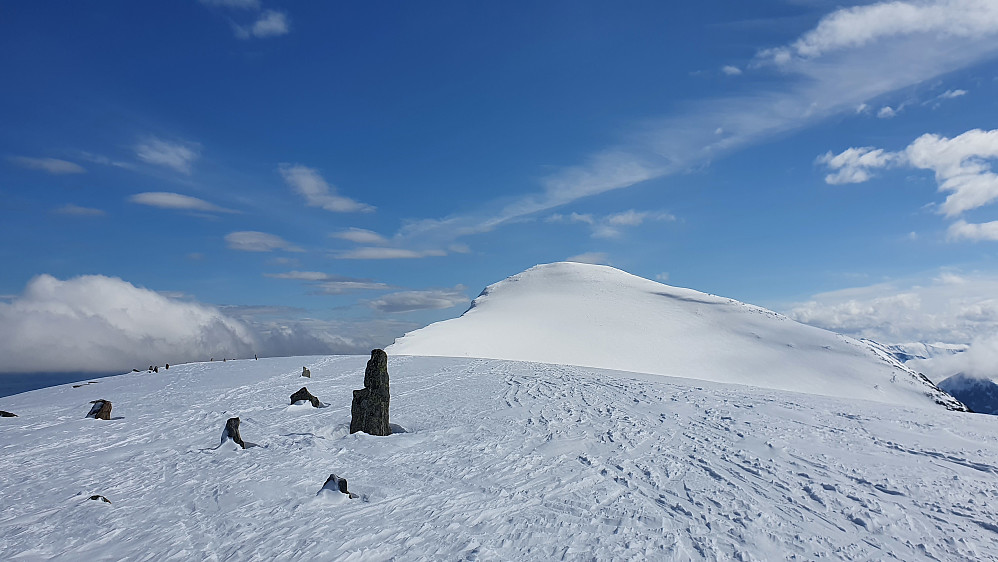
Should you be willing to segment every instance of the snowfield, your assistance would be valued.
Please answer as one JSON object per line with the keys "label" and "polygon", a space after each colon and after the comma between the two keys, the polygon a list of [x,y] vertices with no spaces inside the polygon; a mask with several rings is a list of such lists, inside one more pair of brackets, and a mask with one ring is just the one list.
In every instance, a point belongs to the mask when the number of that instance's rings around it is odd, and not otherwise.
{"label": "snowfield", "polygon": [[[334,356],[231,361],[182,365],[157,374],[131,373],[76,388],[66,385],[0,398],[0,408],[20,416],[0,419],[0,560],[609,560],[997,560],[998,551],[998,418],[925,406],[904,406],[584,367],[466,358],[390,356],[392,420],[410,431],[382,438],[348,433],[351,390],[362,386],[366,356]],[[226,418],[240,416],[242,438],[257,445],[244,450],[218,444]],[[317,493],[331,472],[346,478],[357,500]],[[84,419],[92,401],[103,397],[113,402],[112,421]],[[290,406],[289,396],[305,384],[327,407]],[[303,364],[311,369],[312,379],[299,377]],[[88,500],[98,493],[113,503]]]}
{"label": "snowfield", "polygon": [[657,283],[608,266],[563,262],[539,265],[487,287],[462,317],[439,322],[405,335],[386,349],[391,354],[490,358],[585,366],[688,378],[912,406],[936,403],[960,410],[964,406],[896,359],[889,348],[802,324],[774,312],[726,298]]}

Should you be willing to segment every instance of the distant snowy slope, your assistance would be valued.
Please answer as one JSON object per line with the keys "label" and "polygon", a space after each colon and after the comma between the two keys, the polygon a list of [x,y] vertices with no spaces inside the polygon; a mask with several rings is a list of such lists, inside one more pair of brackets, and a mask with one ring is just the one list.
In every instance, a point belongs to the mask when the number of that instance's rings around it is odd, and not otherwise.
{"label": "distant snowy slope", "polygon": [[673,376],[907,405],[935,405],[959,409],[962,405],[877,346],[796,322],[766,309],[688,289],[667,286],[606,266],[563,262],[537,266],[487,287],[464,315],[408,333],[386,349],[393,355],[454,356],[489,358],[587,366]]}

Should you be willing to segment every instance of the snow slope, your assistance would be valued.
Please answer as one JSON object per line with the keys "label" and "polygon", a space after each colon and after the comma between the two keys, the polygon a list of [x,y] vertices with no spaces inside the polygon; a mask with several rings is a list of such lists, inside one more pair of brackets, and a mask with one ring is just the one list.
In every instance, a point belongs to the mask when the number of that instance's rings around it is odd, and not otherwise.
{"label": "snow slope", "polygon": [[487,287],[460,318],[439,322],[407,334],[386,349],[390,354],[492,358],[595,367],[664,375],[906,405],[933,405],[937,403],[960,410],[963,406],[897,360],[881,347],[799,323],[766,309],[688,289],[667,286],[606,266],[564,262],[540,265]]}
{"label": "snow slope", "polygon": [[[361,387],[366,357],[340,356],[218,362],[174,366],[157,374],[133,373],[74,388],[68,385],[0,398],[0,408],[20,416],[0,419],[0,559],[5,560],[697,560],[998,560],[998,418],[933,408],[907,407],[676,378],[579,367],[467,358],[390,357],[392,420],[410,431],[386,437],[348,434],[351,389]],[[240,416],[243,439],[258,445],[245,450],[218,447],[221,429],[230,416]],[[367,501],[315,495],[333,471]],[[320,409],[290,405],[288,396],[304,384],[327,405]],[[113,402],[112,421],[84,419],[92,401],[103,397]],[[87,500],[93,494],[105,495],[112,503]],[[303,364],[311,369],[312,379],[299,377]]]}

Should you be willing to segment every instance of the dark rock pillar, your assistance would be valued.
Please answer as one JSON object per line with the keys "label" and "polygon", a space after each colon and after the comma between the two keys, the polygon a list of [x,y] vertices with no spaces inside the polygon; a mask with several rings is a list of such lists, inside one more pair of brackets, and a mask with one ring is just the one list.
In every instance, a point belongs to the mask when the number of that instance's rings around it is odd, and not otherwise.
{"label": "dark rock pillar", "polygon": [[386,436],[391,434],[389,419],[389,404],[390,400],[389,385],[389,377],[387,369],[387,355],[382,349],[374,349],[365,371],[364,389],[354,391],[351,411],[352,415],[350,433],[363,432],[373,435]]}

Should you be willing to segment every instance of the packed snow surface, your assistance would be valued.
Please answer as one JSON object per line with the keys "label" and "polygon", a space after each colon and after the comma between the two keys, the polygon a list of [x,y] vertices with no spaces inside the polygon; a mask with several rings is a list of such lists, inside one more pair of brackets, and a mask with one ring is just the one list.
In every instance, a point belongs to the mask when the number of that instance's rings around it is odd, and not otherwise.
{"label": "packed snow surface", "polygon": [[[173,366],[168,372],[126,374],[76,388],[66,385],[0,398],[0,408],[20,416],[0,419],[0,559],[5,560],[759,560],[998,560],[998,417],[616,371],[500,360],[390,356],[392,421],[409,431],[384,437],[348,433],[351,390],[361,386],[367,357],[340,356],[230,361]],[[226,420],[239,416],[246,450],[218,440]],[[291,406],[289,395],[305,384],[327,407]],[[355,500],[320,489],[331,472],[347,479]],[[91,401],[104,398],[114,403],[111,421],[85,419]],[[302,365],[310,367],[312,379],[300,378]],[[112,503],[87,499],[103,495]]]}
{"label": "packed snow surface", "polygon": [[654,282],[607,266],[563,262],[540,265],[487,287],[462,317],[439,322],[407,334],[387,349],[397,355],[476,357],[576,365],[664,375],[906,405],[944,405],[955,409],[963,406],[931,384],[929,380],[904,366],[886,348],[799,323],[769,310],[725,298]]}

